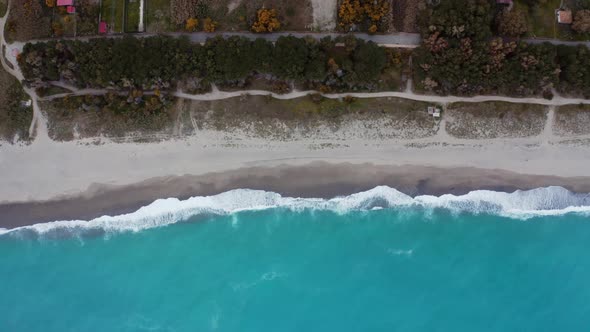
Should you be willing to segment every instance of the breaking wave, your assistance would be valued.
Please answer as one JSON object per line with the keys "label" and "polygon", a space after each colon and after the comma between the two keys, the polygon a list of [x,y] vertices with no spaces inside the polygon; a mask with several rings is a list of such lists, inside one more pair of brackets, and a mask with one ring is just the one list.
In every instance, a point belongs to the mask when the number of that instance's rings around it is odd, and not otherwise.
{"label": "breaking wave", "polygon": [[174,198],[160,199],[131,213],[117,216],[103,216],[89,221],[75,220],[43,223],[11,229],[0,229],[0,234],[19,233],[49,234],[55,232],[78,234],[125,232],[135,232],[147,229],[169,225],[199,215],[227,215],[241,211],[277,208],[285,208],[297,211],[304,210],[329,210],[341,213],[357,210],[372,210],[386,208],[409,208],[444,209],[459,213],[464,212],[476,214],[490,214],[519,219],[528,219],[533,217],[559,215],[571,213],[590,215],[590,194],[575,194],[561,187],[549,187],[509,193],[481,190],[458,196],[449,194],[438,196],[427,195],[412,197],[386,186],[380,186],[373,189],[347,196],[330,199],[284,197],[276,193],[257,190],[238,189],[211,196],[202,196],[181,200]]}

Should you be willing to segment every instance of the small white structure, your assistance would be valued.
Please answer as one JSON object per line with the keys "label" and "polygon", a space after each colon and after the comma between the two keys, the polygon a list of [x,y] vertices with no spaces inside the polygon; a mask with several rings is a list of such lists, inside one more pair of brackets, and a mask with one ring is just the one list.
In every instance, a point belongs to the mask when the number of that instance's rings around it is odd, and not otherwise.
{"label": "small white structure", "polygon": [[24,101],[23,99],[21,102],[21,106],[24,107],[30,107],[32,104],[32,100],[29,99],[29,100]]}
{"label": "small white structure", "polygon": [[428,110],[428,114],[434,117],[435,118],[440,118],[441,116],[441,109],[433,106],[430,106],[426,109]]}

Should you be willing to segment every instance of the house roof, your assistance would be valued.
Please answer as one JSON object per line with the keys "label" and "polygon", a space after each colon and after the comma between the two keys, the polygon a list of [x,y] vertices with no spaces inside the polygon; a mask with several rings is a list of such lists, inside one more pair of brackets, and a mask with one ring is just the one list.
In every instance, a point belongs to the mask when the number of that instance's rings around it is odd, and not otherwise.
{"label": "house roof", "polygon": [[75,0],[57,0],[57,6],[72,6],[74,1]]}
{"label": "house roof", "polygon": [[67,6],[67,13],[70,13],[71,14],[76,12],[76,10],[75,6]]}
{"label": "house roof", "polygon": [[107,26],[106,22],[102,21],[99,24],[99,33],[107,33]]}
{"label": "house roof", "polygon": [[557,17],[558,23],[567,24],[572,24],[573,20],[572,10],[558,10],[557,13]]}

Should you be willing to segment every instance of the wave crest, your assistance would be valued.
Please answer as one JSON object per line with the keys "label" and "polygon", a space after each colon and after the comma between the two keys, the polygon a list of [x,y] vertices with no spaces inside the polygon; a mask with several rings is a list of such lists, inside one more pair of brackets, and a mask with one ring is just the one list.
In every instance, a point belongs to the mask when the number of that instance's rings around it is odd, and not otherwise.
{"label": "wave crest", "polygon": [[0,229],[0,235],[17,231],[45,234],[64,231],[71,234],[78,234],[96,232],[136,232],[146,229],[169,225],[197,215],[225,215],[247,210],[255,210],[275,208],[287,208],[293,210],[330,210],[340,213],[356,210],[370,210],[380,208],[402,208],[415,207],[429,209],[441,208],[455,212],[466,212],[476,214],[494,214],[511,218],[526,219],[538,216],[557,215],[572,213],[590,214],[590,194],[575,194],[561,187],[550,187],[507,193],[484,190],[473,191],[465,195],[458,196],[449,194],[438,196],[424,195],[413,198],[395,189],[385,186],[380,186],[373,189],[347,196],[330,199],[284,197],[277,193],[258,190],[238,189],[211,196],[202,196],[181,200],[174,198],[160,199],[131,213],[117,216],[104,216],[88,221],[79,220],[59,221],[38,224],[11,229]]}

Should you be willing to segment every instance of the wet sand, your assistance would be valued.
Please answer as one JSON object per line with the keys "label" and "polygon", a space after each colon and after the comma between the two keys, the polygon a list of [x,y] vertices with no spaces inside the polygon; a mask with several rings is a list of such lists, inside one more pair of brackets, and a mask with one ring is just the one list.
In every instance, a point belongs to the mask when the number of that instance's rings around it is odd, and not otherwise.
{"label": "wet sand", "polygon": [[417,166],[394,166],[367,164],[313,162],[308,165],[240,168],[235,170],[199,175],[174,176],[154,178],[131,185],[118,186],[94,185],[84,193],[46,201],[32,201],[0,204],[0,228],[11,228],[45,222],[60,220],[89,220],[104,215],[116,215],[132,212],[160,198],[174,197],[184,199],[194,196],[206,196],[240,188],[256,189],[277,192],[284,196],[328,198],[346,195],[384,185],[391,187],[411,196],[423,195],[462,194],[481,189],[510,192],[549,186],[561,186],[575,192],[590,192],[590,177],[564,177],[537,175],[526,175],[513,172],[466,167],[444,168]]}

